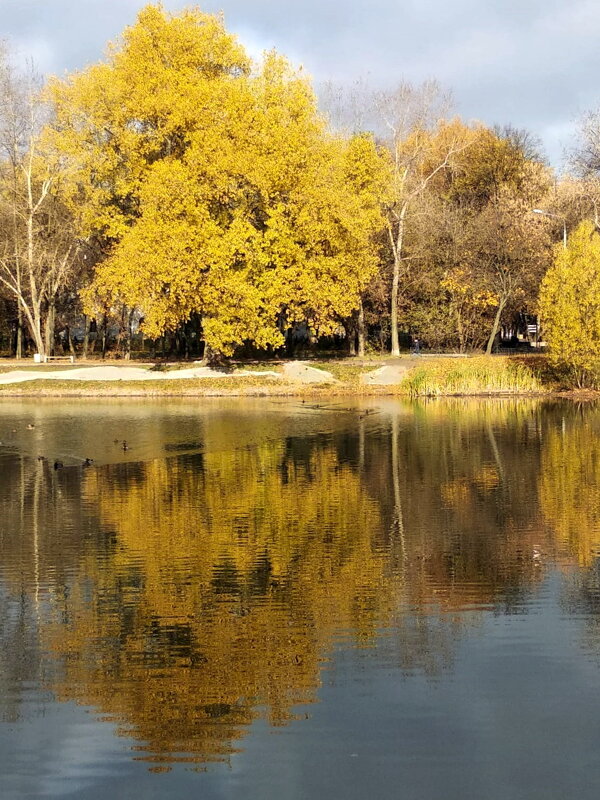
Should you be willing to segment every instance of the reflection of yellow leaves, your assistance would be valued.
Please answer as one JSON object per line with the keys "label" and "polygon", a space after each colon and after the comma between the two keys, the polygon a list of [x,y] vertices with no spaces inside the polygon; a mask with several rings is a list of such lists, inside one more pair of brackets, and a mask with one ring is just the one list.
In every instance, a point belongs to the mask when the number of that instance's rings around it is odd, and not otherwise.
{"label": "reflection of yellow leaves", "polygon": [[460,479],[442,484],[441,491],[442,498],[445,504],[451,507],[456,508],[466,503],[470,494],[470,489],[468,481],[464,479]]}
{"label": "reflection of yellow leaves", "polygon": [[[355,429],[346,430],[343,414],[328,414],[331,435],[321,437],[300,435],[287,415],[279,430],[263,407],[250,424],[240,425],[240,415],[198,415],[200,455],[90,469],[64,487],[78,516],[63,516],[68,531],[90,530],[67,548],[64,539],[40,533],[41,550],[32,553],[32,537],[17,536],[24,493],[14,488],[5,542],[21,561],[21,569],[7,572],[29,587],[42,583],[53,588],[40,632],[41,647],[57,659],[49,684],[59,698],[81,701],[115,724],[123,735],[143,740],[136,757],[155,763],[183,760],[203,762],[229,757],[258,714],[279,727],[293,718],[295,704],[315,701],[323,661],[341,635],[366,648],[376,643],[378,631],[389,625],[397,638],[399,658],[407,669],[437,670],[451,658],[460,622],[438,612],[494,604],[518,587],[526,591],[541,573],[533,559],[523,557],[540,538],[539,530],[499,518],[495,502],[483,503],[479,489],[498,480],[490,456],[488,427],[498,428],[498,455],[514,478],[515,506],[534,517],[538,508],[521,501],[535,491],[519,476],[528,475],[521,458],[523,441],[538,441],[539,402],[535,400],[476,401],[456,398],[442,404],[417,405],[426,422],[410,433],[408,427],[398,433],[400,480],[394,497],[391,453],[384,435],[364,438],[361,468],[350,456]],[[47,534],[54,532],[56,506],[49,494],[50,480],[38,486]],[[397,608],[410,606],[416,613],[398,615]],[[344,436],[332,434],[340,424]]]}
{"label": "reflection of yellow leaves", "polygon": [[[391,614],[393,578],[386,571],[386,551],[373,547],[372,536],[381,526],[378,506],[365,495],[359,474],[339,461],[335,450],[308,447],[293,457],[286,451],[285,442],[268,441],[253,448],[207,452],[200,462],[156,460],[134,470],[128,480],[116,481],[111,469],[86,473],[83,490],[86,502],[97,508],[104,528],[116,532],[119,544],[101,565],[93,552],[81,566],[81,582],[72,587],[66,624],[60,612],[44,632],[49,649],[65,657],[65,676],[56,693],[96,706],[103,714],[126,719],[137,737],[149,741],[147,753],[189,751],[201,760],[218,759],[233,751],[231,743],[257,715],[259,705],[271,724],[279,727],[294,718],[292,706],[314,701],[319,681],[319,664],[337,630],[352,631],[361,646],[373,642],[378,626]],[[94,602],[84,600],[91,581],[95,584]]]}
{"label": "reflection of yellow leaves", "polygon": [[442,484],[441,489],[441,496],[445,505],[458,510],[466,508],[471,499],[473,485],[486,492],[493,490],[498,486],[500,481],[498,472],[495,466],[491,464],[483,464],[471,480],[464,478],[457,479]]}
{"label": "reflection of yellow leaves", "polygon": [[485,491],[490,491],[496,488],[499,484],[499,476],[496,466],[489,464],[484,464],[479,473],[475,478],[475,483],[477,486]]}
{"label": "reflection of yellow leaves", "polygon": [[575,424],[567,425],[567,419],[563,419],[563,427],[551,429],[545,437],[540,486],[540,500],[542,509],[548,521],[552,525],[559,544],[568,554],[576,557],[579,564],[589,567],[597,556],[600,546],[600,429],[597,417],[590,414],[586,420],[577,419]]}

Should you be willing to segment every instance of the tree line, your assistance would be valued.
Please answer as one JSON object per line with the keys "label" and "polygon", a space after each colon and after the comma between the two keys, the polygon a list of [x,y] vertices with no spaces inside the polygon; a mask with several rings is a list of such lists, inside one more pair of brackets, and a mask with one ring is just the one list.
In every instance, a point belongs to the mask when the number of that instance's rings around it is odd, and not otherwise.
{"label": "tree line", "polygon": [[318,100],[309,78],[277,53],[269,52],[255,64],[219,17],[190,8],[176,15],[150,4],[108,49],[105,60],[64,78],[43,81],[31,71],[16,70],[6,49],[0,52],[0,335],[11,354],[50,353],[58,346],[88,355],[93,348],[129,356],[135,336],[159,342],[162,350],[183,355],[281,353],[300,338],[363,355],[369,346],[398,355],[414,335],[434,348],[491,351],[501,331],[513,337],[540,313],[551,334],[553,300],[539,302],[540,286],[548,286],[564,223],[571,231],[584,221],[593,239],[598,220],[596,176],[600,163],[600,120],[593,114],[584,120],[573,176],[558,179],[544,161],[537,141],[528,133],[509,126],[492,128],[453,117],[450,97],[435,82],[378,92],[361,83],[343,90],[329,85]]}

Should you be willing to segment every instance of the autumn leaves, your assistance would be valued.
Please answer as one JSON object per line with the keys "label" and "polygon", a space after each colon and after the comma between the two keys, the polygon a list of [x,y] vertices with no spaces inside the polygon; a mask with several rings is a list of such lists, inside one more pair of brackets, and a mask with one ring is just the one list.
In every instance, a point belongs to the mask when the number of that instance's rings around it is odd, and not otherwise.
{"label": "autumn leaves", "polygon": [[[304,323],[316,337],[345,327],[348,338],[358,336],[359,352],[364,349],[366,327],[389,315],[393,352],[399,352],[399,329],[408,325],[435,340],[434,330],[447,330],[446,344],[469,348],[488,338],[495,311],[515,298],[512,275],[529,266],[529,254],[500,254],[501,269],[490,266],[501,243],[481,216],[506,193],[522,201],[521,172],[529,161],[518,146],[482,127],[438,119],[440,94],[434,85],[369,98],[374,134],[334,132],[319,113],[309,80],[273,52],[253,66],[235,39],[224,28],[221,19],[191,9],[175,17],[154,6],[147,6],[102,63],[49,87],[57,116],[49,135],[70,163],[69,188],[83,234],[99,253],[93,279],[83,292],[85,308],[90,315],[102,318],[119,305],[141,310],[145,334],[154,338],[196,316],[207,347],[227,355],[247,340],[261,348],[278,348],[292,325]],[[453,225],[470,236],[455,236],[451,254],[440,257],[440,238]],[[438,304],[442,315],[427,326],[415,311]]]}
{"label": "autumn leaves", "polygon": [[277,349],[295,324],[304,326],[314,338],[343,330],[350,349],[363,353],[369,336],[399,353],[402,332],[415,334],[434,348],[467,350],[492,345],[500,329],[521,313],[536,314],[539,284],[552,259],[552,226],[530,210],[545,203],[552,177],[527,135],[510,128],[496,130],[450,118],[444,94],[434,83],[363,95],[361,112],[344,131],[320,113],[309,79],[274,52],[255,65],[219,18],[193,9],[172,15],[150,4],[109,50],[105,61],[60,80],[52,80],[32,103],[43,104],[46,124],[33,126],[14,155],[20,167],[10,171],[10,151],[5,146],[0,191],[2,223],[0,265],[3,288],[40,352],[52,347],[56,314],[73,325],[81,311],[98,320],[105,340],[110,327],[131,331],[134,324],[152,339],[191,325],[208,348],[227,356],[247,342],[260,349]]}
{"label": "autumn leaves", "polygon": [[269,53],[260,67],[252,68],[236,40],[224,30],[221,19],[190,10],[174,18],[149,5],[125,34],[121,45],[110,52],[108,61],[50,87],[58,116],[51,132],[56,146],[71,158],[71,201],[81,207],[80,222],[85,235],[103,252],[91,284],[84,293],[86,307],[93,316],[118,303],[142,309],[146,334],[156,337],[196,314],[202,318],[202,334],[209,348],[231,355],[235,346],[249,340],[261,347],[282,345],[284,330],[295,322],[305,322],[318,333],[330,332],[356,308],[358,296],[376,272],[378,260],[372,237],[382,225],[376,185],[381,170],[373,139],[365,135],[349,140],[327,133],[308,80],[293,70],[282,57]]}

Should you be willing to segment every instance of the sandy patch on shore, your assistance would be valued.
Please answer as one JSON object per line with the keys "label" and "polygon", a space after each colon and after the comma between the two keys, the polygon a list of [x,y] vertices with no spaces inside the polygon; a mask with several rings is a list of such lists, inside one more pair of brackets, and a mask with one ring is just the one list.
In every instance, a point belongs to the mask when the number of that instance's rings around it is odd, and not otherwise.
{"label": "sandy patch on shore", "polygon": [[397,365],[386,365],[361,376],[361,382],[366,385],[382,386],[399,384],[409,371],[409,367]]}
{"label": "sandy patch on shore", "polygon": [[325,370],[314,368],[305,362],[295,361],[284,364],[283,373],[285,378],[291,381],[308,384],[325,383],[335,383],[337,382],[332,373]]}
{"label": "sandy patch on shore", "polygon": [[187,369],[168,371],[155,371],[133,367],[98,366],[75,369],[51,371],[21,370],[0,374],[0,384],[6,385],[38,380],[81,381],[101,381],[105,382],[132,381],[153,381],[213,378],[224,379],[236,377],[261,377],[282,378],[280,374],[274,371],[254,371],[242,370],[229,373],[223,372],[207,367],[199,367]]}
{"label": "sandy patch on shore", "polygon": [[0,384],[6,385],[22,383],[30,381],[119,382],[151,381],[205,379],[209,378],[223,380],[231,378],[264,378],[284,380],[306,384],[337,383],[331,372],[315,368],[305,362],[295,361],[284,364],[282,373],[271,370],[260,371],[242,370],[226,372],[204,366],[168,371],[155,371],[138,367],[104,366],[85,367],[51,371],[43,371],[34,369],[13,371],[0,374]]}

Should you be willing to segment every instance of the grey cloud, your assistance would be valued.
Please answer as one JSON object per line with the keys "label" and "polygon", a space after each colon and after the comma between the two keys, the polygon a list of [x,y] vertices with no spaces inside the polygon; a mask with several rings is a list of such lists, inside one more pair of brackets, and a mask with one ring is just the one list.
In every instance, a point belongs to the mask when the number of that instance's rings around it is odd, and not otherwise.
{"label": "grey cloud", "polygon": [[[433,76],[454,91],[458,110],[464,117],[491,123],[511,123],[526,127],[541,137],[554,164],[560,162],[562,138],[568,139],[577,116],[600,101],[595,79],[600,67],[600,4],[595,0],[373,0],[362,2],[347,0],[306,0],[292,3],[279,0],[208,0],[201,5],[207,11],[224,10],[227,24],[255,53],[274,47],[305,66],[318,82],[326,80],[348,81],[366,75],[376,85],[389,85],[402,79],[420,81]],[[144,0],[0,0],[0,36],[11,38],[23,53],[32,53],[44,71],[60,72],[80,67],[101,57],[107,40],[115,38],[126,24],[131,23]],[[169,0],[163,4],[174,11],[187,3]]]}

